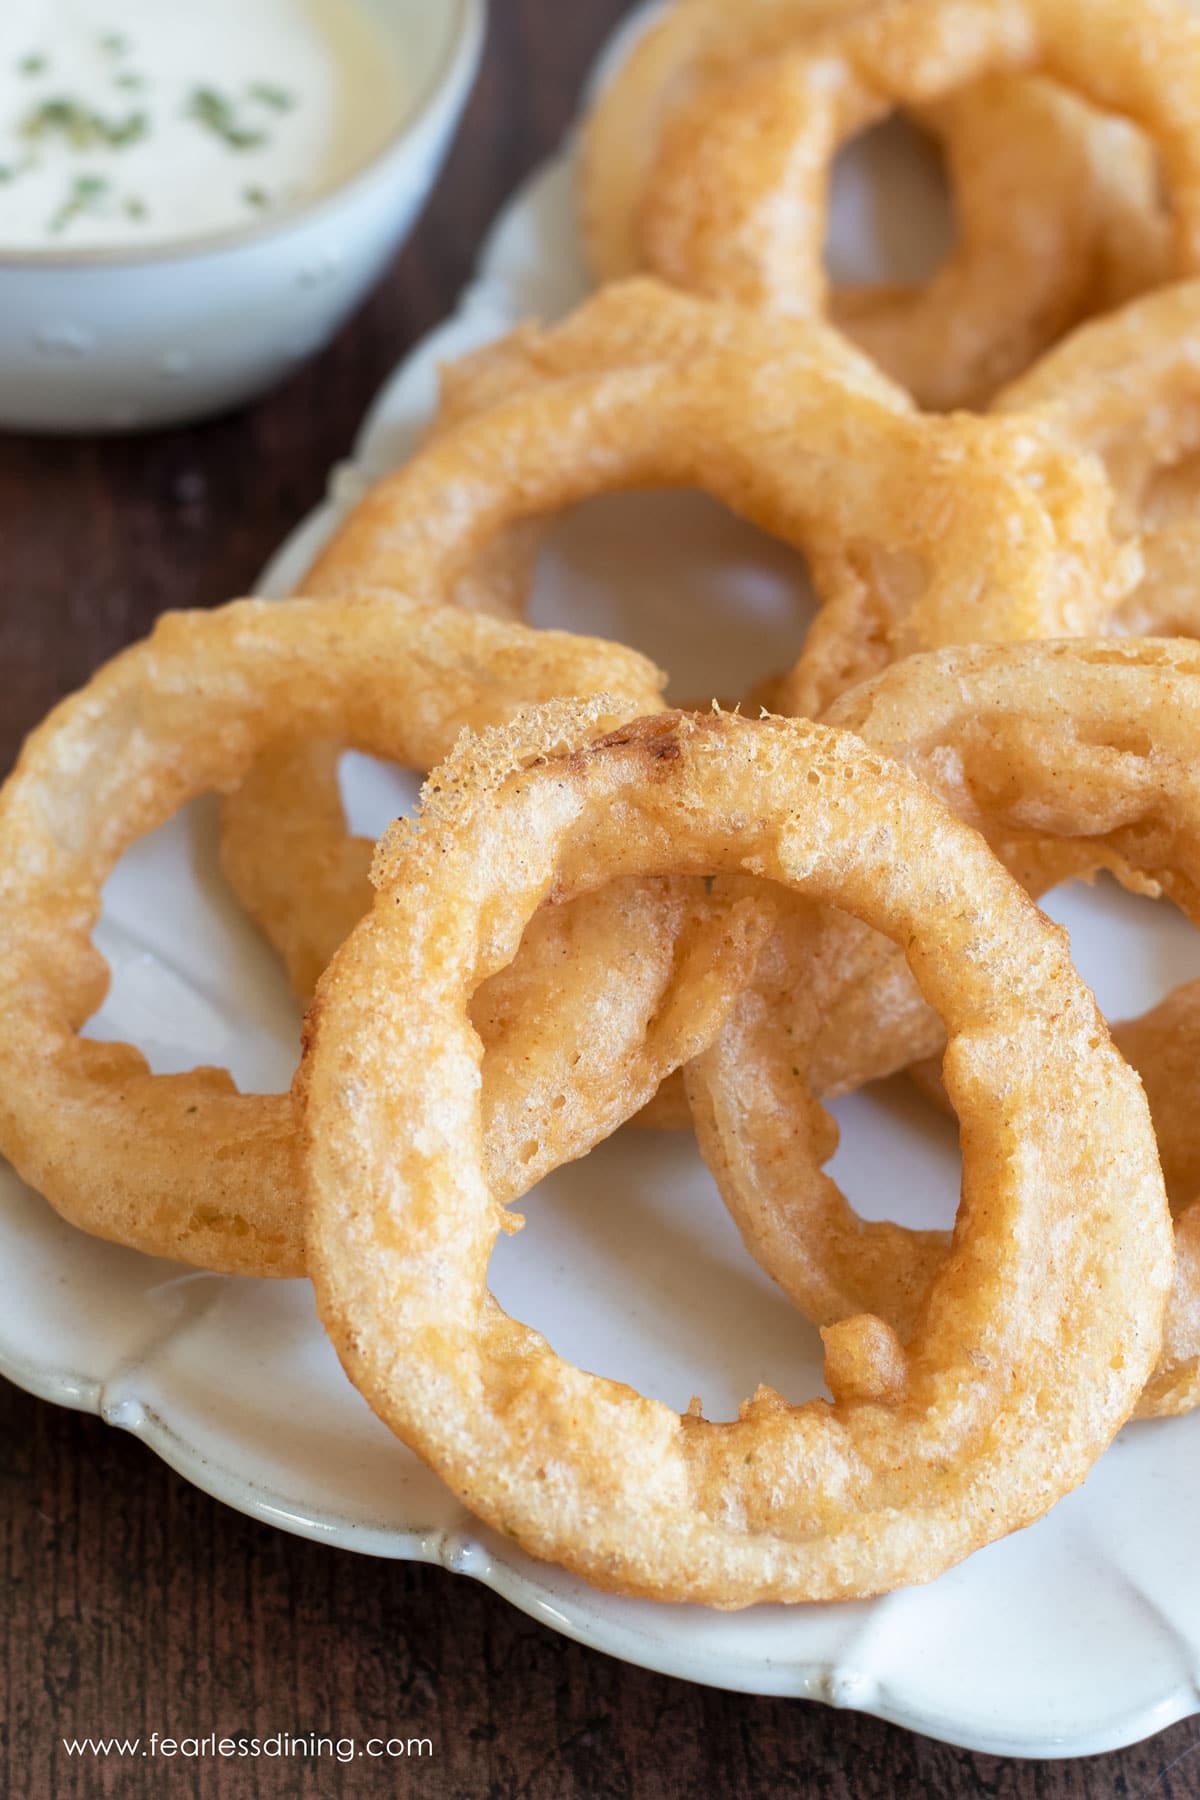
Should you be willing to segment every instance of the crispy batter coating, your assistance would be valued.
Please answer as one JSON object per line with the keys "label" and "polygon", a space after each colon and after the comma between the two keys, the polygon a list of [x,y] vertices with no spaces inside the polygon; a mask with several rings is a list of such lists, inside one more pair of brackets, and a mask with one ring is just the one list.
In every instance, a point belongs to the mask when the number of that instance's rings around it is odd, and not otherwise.
{"label": "crispy batter coating", "polygon": [[1154,286],[1170,273],[1169,220],[1159,204],[1157,167],[1148,142],[1135,126],[1090,107],[1056,83],[1028,77],[997,76],[977,82],[920,111],[920,122],[945,144],[957,226],[956,245],[925,284],[834,290],[827,300],[831,319],[924,407],[935,410],[983,407],[1002,384],[1021,374],[1080,320]]}
{"label": "crispy batter coating", "polygon": [[763,320],[638,282],[609,289],[524,354],[542,357],[558,377],[500,400],[373,486],[319,558],[309,579],[324,593],[345,580],[398,589],[426,603],[444,603],[460,570],[513,521],[545,514],[596,494],[649,485],[700,487],[758,526],[805,551],[822,606],[797,663],[776,687],[775,710],[815,715],[845,688],[912,650],[939,644],[1081,634],[1100,630],[1140,573],[1132,545],[1115,555],[1107,520],[1112,497],[1098,465],[1057,448],[1051,433],[1023,419],[932,418],[916,415],[864,360],[829,359],[829,330],[816,324]]}
{"label": "crispy batter coating", "polygon": [[[78,1036],[106,992],[108,970],[91,942],[105,879],[125,849],[197,793],[233,786],[288,720],[289,729],[344,737],[362,749],[427,765],[450,746],[461,726],[503,719],[529,699],[613,689],[626,695],[594,703],[596,718],[615,720],[658,706],[659,672],[625,647],[444,609],[420,609],[377,595],[339,602],[239,602],[218,611],[164,616],[149,639],[116,657],[30,736],[0,801],[0,1153],[69,1220],[98,1235],[199,1266],[242,1273],[298,1275],[304,1268],[291,1096],[239,1095],[225,1069],[156,1076],[133,1047]],[[627,882],[590,898],[570,929],[535,921],[524,956],[526,1009],[514,1011],[514,993],[492,996],[494,1059],[485,1105],[495,1191],[515,1199],[547,1168],[581,1154],[654,1092],[661,1078],[698,1049],[721,1015],[711,990],[735,991],[748,974],[763,926],[762,909],[734,913],[696,897],[696,885],[669,879],[641,890]],[[573,942],[582,948],[564,969],[563,950]]]}
{"label": "crispy batter coating", "polygon": [[[646,278],[601,294],[551,331],[526,326],[443,369],[438,426],[399,484],[393,478],[382,529],[374,494],[354,512],[305,578],[305,591],[332,596],[369,587],[511,616],[523,610],[527,572],[541,527],[539,517],[512,506],[513,519],[482,535],[460,554],[454,536],[472,528],[468,504],[455,503],[465,477],[462,458],[425,460],[459,428],[505,403],[517,410],[525,437],[537,426],[536,399],[569,377],[649,367],[661,376],[704,351],[783,359],[791,376],[811,367],[836,375],[885,406],[908,410],[908,401],[859,353],[826,328],[748,319],[741,313],[684,296]],[[369,843],[348,839],[337,778],[339,746],[302,737],[282,738],[222,804],[222,869],[239,901],[286,963],[293,990],[305,1006],[330,955],[369,905]],[[404,481],[418,490],[414,505],[442,534],[442,566],[394,546],[396,516],[405,517]],[[520,479],[506,447],[497,448],[498,466]]]}
{"label": "crispy batter coating", "polygon": [[[957,244],[938,271],[921,286],[825,290],[824,271],[810,259],[803,270],[814,288],[789,288],[782,302],[791,313],[829,316],[927,408],[978,405],[1086,315],[1156,284],[1170,266],[1166,216],[1159,202],[1155,162],[1148,143],[1134,125],[1100,112],[1057,84],[1033,77],[987,77],[915,111],[917,122],[943,144],[956,200]],[[596,276],[607,281],[649,267],[694,285],[673,254],[677,186],[687,183],[696,135],[710,130],[725,89],[755,61],[809,42],[817,33],[865,11],[858,0],[675,0],[638,41],[599,97],[586,123],[579,160],[579,211],[584,247]],[[789,166],[776,177],[789,191],[762,197],[762,227],[772,238],[819,229],[820,205],[805,211],[796,190],[796,170]],[[710,186],[704,194],[724,230],[724,195]]]}
{"label": "crispy batter coating", "polygon": [[[785,50],[753,59],[678,104],[668,118],[641,201],[639,237],[644,259],[655,271],[693,291],[807,317],[824,309],[826,282],[823,261],[830,166],[839,146],[896,107],[936,106],[987,76],[1043,74],[1107,112],[1120,114],[1144,130],[1158,160],[1171,218],[1163,265],[1147,269],[1150,280],[1200,273],[1200,157],[1194,125],[1195,95],[1200,89],[1200,20],[1179,0],[898,0],[855,12]],[[978,291],[960,288],[964,265],[969,278],[974,216],[964,218],[963,263],[952,258],[942,276],[954,304],[942,322],[950,344],[954,318],[986,295],[986,270]],[[917,369],[933,370],[938,340],[916,338]],[[1086,215],[1091,187],[1077,177],[1078,209]],[[1112,148],[1097,141],[1096,168],[1108,164]],[[1143,202],[1154,207],[1150,183],[1143,178]],[[1043,165],[1041,185],[1054,179],[1053,169]]]}
{"label": "crispy batter coating", "polygon": [[[947,650],[899,664],[832,707],[828,722],[854,732],[878,752],[902,761],[988,839],[1005,863],[1035,895],[1067,876],[1108,869],[1132,889],[1167,895],[1200,924],[1200,793],[1195,748],[1200,739],[1200,646],[1184,641],[1108,641]],[[824,1325],[867,1310],[880,1312],[903,1339],[912,1331],[947,1250],[943,1235],[858,1219],[822,1168],[837,1146],[836,1128],[816,1097],[893,1071],[936,1049],[945,1034],[899,948],[853,921],[811,910],[791,912],[714,1047],[690,1066],[685,1076],[701,1146],[751,1251],[807,1314]],[[1189,984],[1142,1021],[1120,1029],[1118,1041],[1146,1071],[1148,1098],[1161,1126],[1167,1172],[1178,1194],[1179,1270],[1169,1309],[1165,1350],[1138,1408],[1142,1415],[1188,1410],[1200,1401],[1200,1226],[1196,984]],[[946,1053],[948,1088],[955,1053]]]}
{"label": "crispy batter coating", "polygon": [[1075,448],[1100,455],[1114,489],[1116,528],[1140,543],[1144,577],[1116,615],[1115,627],[1133,635],[1200,636],[1200,341],[1200,280],[1170,285],[1080,329],[995,398],[993,411],[1038,417]]}
{"label": "crispy batter coating", "polygon": [[[1079,1480],[1128,1414],[1157,1356],[1172,1263],[1170,1222],[1144,1097],[1069,961],[1064,934],[1041,915],[982,842],[915,779],[849,735],[804,721],[664,713],[594,740],[595,708],[552,705],[463,745],[438,777],[418,825],[393,831],[376,852],[376,905],[339,951],[317,990],[300,1081],[309,1200],[309,1254],[320,1314],[351,1377],[380,1416],[448,1482],[470,1509],[524,1546],[613,1591],[726,1606],[861,1596],[932,1577],[980,1545],[1031,1521]],[[795,1405],[761,1387],[733,1422],[707,1422],[565,1363],[540,1334],[506,1315],[485,1288],[501,1212],[483,1166],[478,1042],[467,1017],[471,994],[514,954],[526,921],[549,896],[575,896],[615,876],[744,871],[844,908],[902,942],[951,1039],[948,1068],[963,1119],[966,1172],[956,1236],[906,1346],[879,1320],[833,1333],[826,1367],[836,1398]]]}
{"label": "crispy batter coating", "polygon": [[[1048,436],[1017,421],[924,420],[870,362],[823,325],[758,318],[637,279],[608,288],[550,331],[526,327],[443,371],[445,428],[411,462],[370,489],[317,560],[305,584],[333,598],[351,586],[393,591],[433,604],[461,601],[461,582],[510,531],[596,492],[656,482],[700,485],[784,540],[806,550],[824,605],[795,668],[771,684],[771,706],[784,712],[817,713],[841,690],[910,648],[964,638],[987,640],[1097,630],[1138,574],[1136,550],[1114,551],[1108,528],[1109,493],[1097,467],[1056,450]],[[293,740],[260,761],[223,807],[222,867],[244,907],[284,957],[298,998],[306,1003],[321,968],[366,905],[366,846],[347,843],[332,745]],[[681,1108],[667,1097],[658,1117],[678,1120]]]}

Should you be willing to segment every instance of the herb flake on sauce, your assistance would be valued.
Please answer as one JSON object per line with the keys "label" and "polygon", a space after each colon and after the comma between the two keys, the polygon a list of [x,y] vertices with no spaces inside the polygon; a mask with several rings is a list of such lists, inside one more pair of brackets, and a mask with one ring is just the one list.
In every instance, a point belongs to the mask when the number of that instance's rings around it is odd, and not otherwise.
{"label": "herb flake on sauce", "polygon": [[19,133],[27,142],[38,142],[57,135],[65,138],[74,150],[87,150],[101,147],[123,148],[142,139],[148,133],[149,121],[145,112],[137,111],[120,118],[108,118],[71,96],[56,96],[42,102],[30,110],[20,124]]}
{"label": "herb flake on sauce", "polygon": [[62,205],[49,222],[49,231],[56,235],[61,234],[73,219],[88,211],[96,209],[110,193],[111,184],[106,177],[92,173],[75,176]]}
{"label": "herb flake on sauce", "polygon": [[286,89],[276,84],[264,82],[254,82],[249,89],[249,93],[252,98],[280,113],[290,112],[296,104],[295,96]]}
{"label": "herb flake on sauce", "polygon": [[186,111],[188,116],[220,138],[232,149],[240,152],[260,147],[268,141],[267,134],[239,117],[236,103],[213,87],[204,86],[193,89],[188,101]]}

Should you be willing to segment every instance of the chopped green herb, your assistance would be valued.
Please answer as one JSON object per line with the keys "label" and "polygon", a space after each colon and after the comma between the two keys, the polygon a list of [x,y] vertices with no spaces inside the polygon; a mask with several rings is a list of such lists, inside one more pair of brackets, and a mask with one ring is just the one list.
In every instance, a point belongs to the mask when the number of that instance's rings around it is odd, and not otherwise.
{"label": "chopped green herb", "polygon": [[124,211],[127,217],[136,221],[144,221],[148,215],[148,210],[144,201],[136,196],[127,196],[124,202]]}
{"label": "chopped green herb", "polygon": [[187,115],[203,127],[218,136],[234,150],[243,151],[259,147],[267,141],[266,133],[239,120],[235,104],[217,90],[210,87],[197,87],[191,92],[186,111]]}
{"label": "chopped green herb", "polygon": [[123,148],[146,136],[149,122],[145,112],[133,112],[120,119],[108,119],[71,97],[54,97],[33,108],[20,125],[20,133],[27,141],[38,141],[57,134],[63,136],[75,150],[87,150],[99,147]]}
{"label": "chopped green herb", "polygon": [[60,234],[74,218],[87,211],[94,210],[109,193],[111,184],[105,177],[94,174],[83,174],[75,177],[61,207],[48,223],[51,234]]}
{"label": "chopped green herb", "polygon": [[116,87],[127,91],[139,91],[145,88],[145,78],[136,72],[127,70],[121,72],[114,76],[113,80]]}
{"label": "chopped green herb", "polygon": [[104,121],[93,114],[93,124],[105,134],[110,145],[119,148],[136,142],[146,136],[149,126],[149,120],[146,113],[140,111],[130,114],[122,121]]}
{"label": "chopped green herb", "polygon": [[23,57],[17,65],[19,71],[23,76],[32,77],[45,73],[48,67],[48,59],[43,53],[30,53]]}
{"label": "chopped green herb", "polygon": [[296,103],[295,96],[287,90],[277,85],[264,82],[257,82],[250,85],[249,92],[252,97],[276,112],[283,113],[291,111]]}
{"label": "chopped green herb", "polygon": [[256,209],[266,209],[270,204],[270,197],[266,190],[259,186],[254,185],[243,188],[242,197],[246,204]]}
{"label": "chopped green herb", "polygon": [[127,52],[129,48],[129,39],[119,32],[110,32],[100,38],[99,43],[101,50],[110,55],[119,57]]}

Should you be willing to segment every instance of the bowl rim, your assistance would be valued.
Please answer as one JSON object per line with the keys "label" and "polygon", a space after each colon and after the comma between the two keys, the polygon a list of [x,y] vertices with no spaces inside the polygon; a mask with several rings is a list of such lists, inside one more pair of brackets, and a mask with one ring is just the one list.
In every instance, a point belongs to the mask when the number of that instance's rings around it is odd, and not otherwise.
{"label": "bowl rim", "polygon": [[115,270],[184,262],[209,255],[256,248],[311,222],[340,205],[350,193],[374,180],[385,166],[401,156],[445,96],[461,80],[464,84],[464,102],[483,47],[488,0],[446,0],[447,12],[453,11],[443,53],[396,125],[380,145],[331,187],[274,217],[199,235],[142,247],[98,247],[88,250],[53,249],[5,252],[0,248],[0,274],[11,271]]}

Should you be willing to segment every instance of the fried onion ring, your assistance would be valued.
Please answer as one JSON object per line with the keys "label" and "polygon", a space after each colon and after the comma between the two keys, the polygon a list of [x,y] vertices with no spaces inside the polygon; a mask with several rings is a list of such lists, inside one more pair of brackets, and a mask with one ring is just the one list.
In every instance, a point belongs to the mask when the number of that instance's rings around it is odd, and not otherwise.
{"label": "fried onion ring", "polygon": [[[806,552],[822,608],[776,702],[779,711],[811,714],[900,654],[939,644],[1081,634],[1099,629],[1137,576],[1137,553],[1112,554],[1107,483],[1097,465],[1055,449],[1051,435],[1022,419],[928,418],[880,400],[880,381],[846,380],[844,355],[831,371],[824,355],[829,333],[819,327],[767,321],[693,301],[684,351],[615,362],[607,339],[589,355],[586,321],[602,316],[600,299],[547,342],[571,345],[562,360],[573,372],[489,408],[373,486],[314,565],[311,580],[326,593],[350,578],[402,591],[427,604],[446,603],[458,574],[506,526],[603,493],[647,485],[699,487],[747,519]],[[601,297],[634,341],[650,284],[640,283],[627,311],[622,289]]]}
{"label": "fried onion ring", "polygon": [[598,282],[609,283],[635,274],[644,267],[636,231],[638,207],[652,169],[665,124],[672,110],[709,83],[741,67],[748,58],[781,50],[828,21],[842,18],[856,0],[745,0],[735,8],[725,0],[673,0],[644,31],[606,83],[585,118],[579,151],[577,190],[580,229],[586,258]]}
{"label": "fried onion ring", "polygon": [[[522,516],[477,530],[475,547],[462,551],[454,533],[474,527],[470,490],[471,422],[507,403],[525,440],[539,428],[538,399],[572,376],[594,376],[593,413],[607,403],[605,375],[652,367],[660,380],[701,353],[783,360],[793,380],[810,368],[837,377],[886,407],[909,411],[908,399],[838,335],[822,327],[757,319],[680,294],[646,278],[606,290],[549,332],[527,326],[443,369],[439,427],[418,457],[387,486],[388,532],[410,503],[443,523],[442,543],[398,549],[378,522],[373,499],[351,516],[305,577],[304,591],[332,596],[373,586],[415,595],[426,602],[468,604],[479,610],[490,592],[498,612],[518,607],[516,576],[534,540],[520,533],[539,530],[536,512],[521,511],[519,490],[508,498],[509,513]],[[373,845],[347,836],[337,776],[339,746],[305,739],[280,744],[258,762],[222,807],[221,861],[224,874],[245,910],[284,959],[295,995],[306,1006],[320,971],[371,900],[367,876]],[[504,464],[517,485],[523,477],[505,449],[496,448],[497,472]],[[535,448],[530,464],[535,481],[544,467]],[[468,427],[461,456],[453,426]],[[455,509],[445,504],[450,493],[462,496]],[[491,432],[488,442],[498,447],[503,432]],[[582,450],[581,467],[586,478],[588,450]]]}
{"label": "fried onion ring", "polygon": [[924,284],[835,289],[829,297],[830,317],[922,406],[934,410],[983,407],[1001,385],[1019,375],[1083,318],[1157,284],[1169,268],[1166,216],[1157,208],[1157,170],[1147,142],[1134,126],[1090,109],[1054,82],[999,75],[974,84],[919,112],[920,122],[945,144],[959,225],[957,246]]}
{"label": "fried onion ring", "polygon": [[[828,303],[833,320],[927,408],[977,405],[1097,306],[1112,305],[1161,281],[1166,268],[1165,217],[1158,204],[1155,165],[1145,138],[1126,122],[1100,113],[1044,79],[999,76],[917,111],[918,122],[944,144],[957,203],[959,246],[925,287],[835,288]],[[655,264],[653,204],[648,204],[649,256],[639,240],[639,213],[671,111],[692,100],[699,112],[720,104],[720,83],[756,59],[802,43],[820,27],[864,10],[852,0],[754,0],[733,9],[726,0],[676,0],[643,34],[600,95],[585,124],[579,162],[579,209],[585,250],[596,276],[607,281]]]}
{"label": "fried onion ring", "polygon": [[[278,1275],[302,1273],[299,1184],[290,1096],[241,1095],[220,1068],[156,1076],[133,1047],[79,1036],[107,988],[107,969],[91,942],[103,882],[125,849],[197,793],[234,785],[287,719],[289,730],[330,732],[374,753],[431,765],[463,725],[504,718],[526,700],[613,687],[629,696],[595,705],[614,720],[657,707],[659,675],[647,661],[624,647],[374,595],[340,602],[239,602],[218,611],[165,616],[147,641],[119,655],[31,735],[0,797],[0,1149],[64,1217],[97,1235],[214,1270]],[[527,1009],[515,1006],[519,966],[478,1003],[491,1038],[484,1098],[489,1163],[497,1192],[510,1199],[608,1133],[719,1024],[726,1002],[752,967],[763,915],[733,915],[674,879],[643,891],[628,882],[586,900],[575,919],[536,920],[522,958]]]}
{"label": "fried onion ring", "polygon": [[1134,635],[1200,635],[1200,481],[1194,461],[1200,453],[1200,280],[1167,287],[1079,330],[996,398],[993,410],[1037,416],[1071,445],[1101,456],[1116,497],[1115,526],[1140,541],[1144,567],[1143,580],[1116,615],[1115,626]]}
{"label": "fried onion ring", "polygon": [[[1200,981],[1193,980],[1178,987],[1141,1017],[1110,1026],[1114,1043],[1142,1079],[1150,1109],[1167,1190],[1175,1209],[1177,1272],[1168,1310],[1161,1365],[1138,1406],[1139,1417],[1181,1414],[1200,1404],[1200,1133],[1197,1129],[1198,1075],[1200,1068]],[[928,1098],[944,1110],[951,1110],[942,1080],[940,1056],[912,1064],[908,1071]],[[662,1092],[672,1092],[679,1077],[672,1077]]]}
{"label": "fried onion ring", "polygon": [[[900,759],[985,836],[1003,860],[1036,894],[1065,876],[1108,869],[1130,888],[1167,895],[1200,925],[1200,802],[1193,773],[1200,734],[1200,646],[1180,641],[1107,641],[948,650],[900,663],[838,702],[827,717],[880,753]],[[750,1250],[808,1316],[826,1325],[868,1309],[880,1313],[903,1339],[913,1330],[946,1253],[945,1235],[859,1220],[821,1168],[836,1147],[837,1129],[813,1096],[889,1073],[936,1049],[944,1033],[896,948],[852,922],[811,912],[792,915],[713,1047],[688,1068],[685,1079],[701,1146]],[[1189,1410],[1200,1399],[1200,1209],[1193,1186],[1177,1219],[1180,1259],[1163,1356],[1138,1408],[1143,1415]],[[1159,1078],[1147,1084],[1169,1130],[1168,1161],[1175,1178],[1198,1176],[1194,1063],[1181,1093],[1178,1085],[1188,1037],[1168,1062],[1162,1041],[1188,1020],[1195,1043],[1195,994],[1186,989],[1125,1033],[1133,1051],[1149,1042]]]}
{"label": "fried onion ring", "polygon": [[[427,445],[452,444],[452,431],[505,402],[527,410],[538,395],[570,376],[684,364],[700,351],[741,349],[745,355],[786,355],[792,375],[814,366],[831,371],[884,404],[909,411],[908,399],[831,330],[753,319],[641,278],[600,294],[550,332],[527,326],[442,369],[439,425]],[[306,1007],[323,967],[372,901],[367,875],[374,845],[347,836],[338,780],[339,745],[305,739],[273,746],[221,806],[221,868],[241,905],[284,960],[296,998]],[[525,606],[514,579],[534,539],[519,534],[527,527],[540,532],[536,515],[500,527],[464,556],[457,556],[451,535],[440,567],[383,551],[383,544],[357,510],[305,577],[304,590],[332,597],[370,587],[399,590],[429,601],[507,613]],[[453,515],[437,486],[443,459],[424,478],[425,456],[412,465],[421,503],[453,533]],[[403,491],[392,490],[392,510],[403,514]]]}
{"label": "fried onion ring", "polygon": [[[1097,630],[1137,573],[1136,552],[1111,553],[1107,487],[1098,469],[1059,452],[1021,421],[926,420],[861,356],[820,325],[756,318],[639,279],[607,289],[549,332],[526,328],[446,372],[448,402],[460,424],[370,491],[318,559],[307,581],[333,597],[354,581],[440,604],[454,599],[459,579],[512,525],[605,490],[649,483],[697,484],[767,530],[807,550],[824,605],[794,669],[771,685],[775,711],[817,713],[841,690],[910,648],[947,641],[1034,637]],[[321,968],[367,904],[367,845],[346,840],[333,746],[296,743],[263,760],[223,806],[222,868],[245,909],[285,957],[296,996],[306,1004]]]}
{"label": "fried onion ring", "polygon": [[[800,381],[806,376],[844,383],[882,406],[911,411],[909,398],[837,332],[819,322],[764,318],[677,292],[646,276],[604,289],[554,328],[524,327],[443,371],[443,386],[452,399],[458,429],[436,435],[413,460],[375,484],[315,560],[303,583],[306,592],[328,595],[375,586],[392,587],[422,599],[435,589],[440,603],[453,599],[452,584],[491,538],[469,548],[457,540],[458,510],[442,506],[439,519],[407,519],[400,510],[411,472],[446,465],[465,484],[473,477],[469,448],[474,433],[497,421],[514,420],[511,456],[527,456],[530,486],[544,479],[547,452],[528,440],[540,409],[570,380],[641,377],[646,385],[689,370],[699,356],[777,365],[780,380]],[[599,463],[607,450],[594,409],[584,423],[594,429],[598,441],[579,453]],[[428,566],[440,545],[453,553],[454,568]],[[514,493],[513,519],[530,516]],[[460,498],[469,510],[476,504],[468,486]],[[603,469],[597,469],[595,491],[604,491]],[[546,509],[569,502],[549,499]],[[422,545],[422,523],[429,529]]]}
{"label": "fried onion ring", "polygon": [[[1200,272],[1200,157],[1194,124],[1194,94],[1200,87],[1200,24],[1178,0],[1110,0],[1100,9],[1093,0],[899,0],[825,27],[796,47],[751,61],[677,105],[668,119],[641,202],[640,241],[647,265],[686,289],[807,317],[825,309],[827,283],[823,263],[829,169],[838,148],[895,107],[934,107],[986,77],[1018,73],[1047,75],[1105,112],[1119,114],[1143,128],[1161,163],[1170,215],[1167,253],[1159,278]],[[959,315],[1015,303],[984,263],[971,287],[971,250],[965,219],[963,248],[931,286],[934,299],[941,283]],[[936,380],[937,326],[914,336],[914,367]],[[1088,176],[1069,172],[1065,204],[1087,215]],[[936,309],[948,347],[955,334],[951,314]],[[1042,188],[1055,172],[1043,166],[1034,186]]]}
{"label": "fried onion ring", "polygon": [[[317,991],[299,1083],[309,1198],[309,1259],[320,1315],[351,1378],[379,1415],[477,1514],[521,1543],[612,1591],[727,1606],[864,1596],[932,1577],[977,1547],[1033,1520],[1081,1478],[1128,1414],[1154,1362],[1172,1264],[1170,1226],[1145,1100],[1069,962],[1064,934],[1042,917],[983,844],[916,781],[850,736],[808,722],[666,713],[594,741],[595,707],[556,705],[465,746],[442,770],[417,827],[385,837],[376,860],[377,903],[337,954]],[[797,1406],[761,1387],[733,1423],[710,1423],[696,1400],[685,1414],[562,1361],[539,1333],[506,1316],[485,1286],[501,1213],[483,1166],[478,1042],[466,1014],[472,991],[514,955],[525,922],[549,896],[578,895],[615,876],[745,869],[849,910],[903,942],[952,1039],[946,1068],[964,1120],[966,1172],[956,1237],[906,1349],[880,1319],[858,1319],[827,1334],[826,1372],[836,1398]]]}

